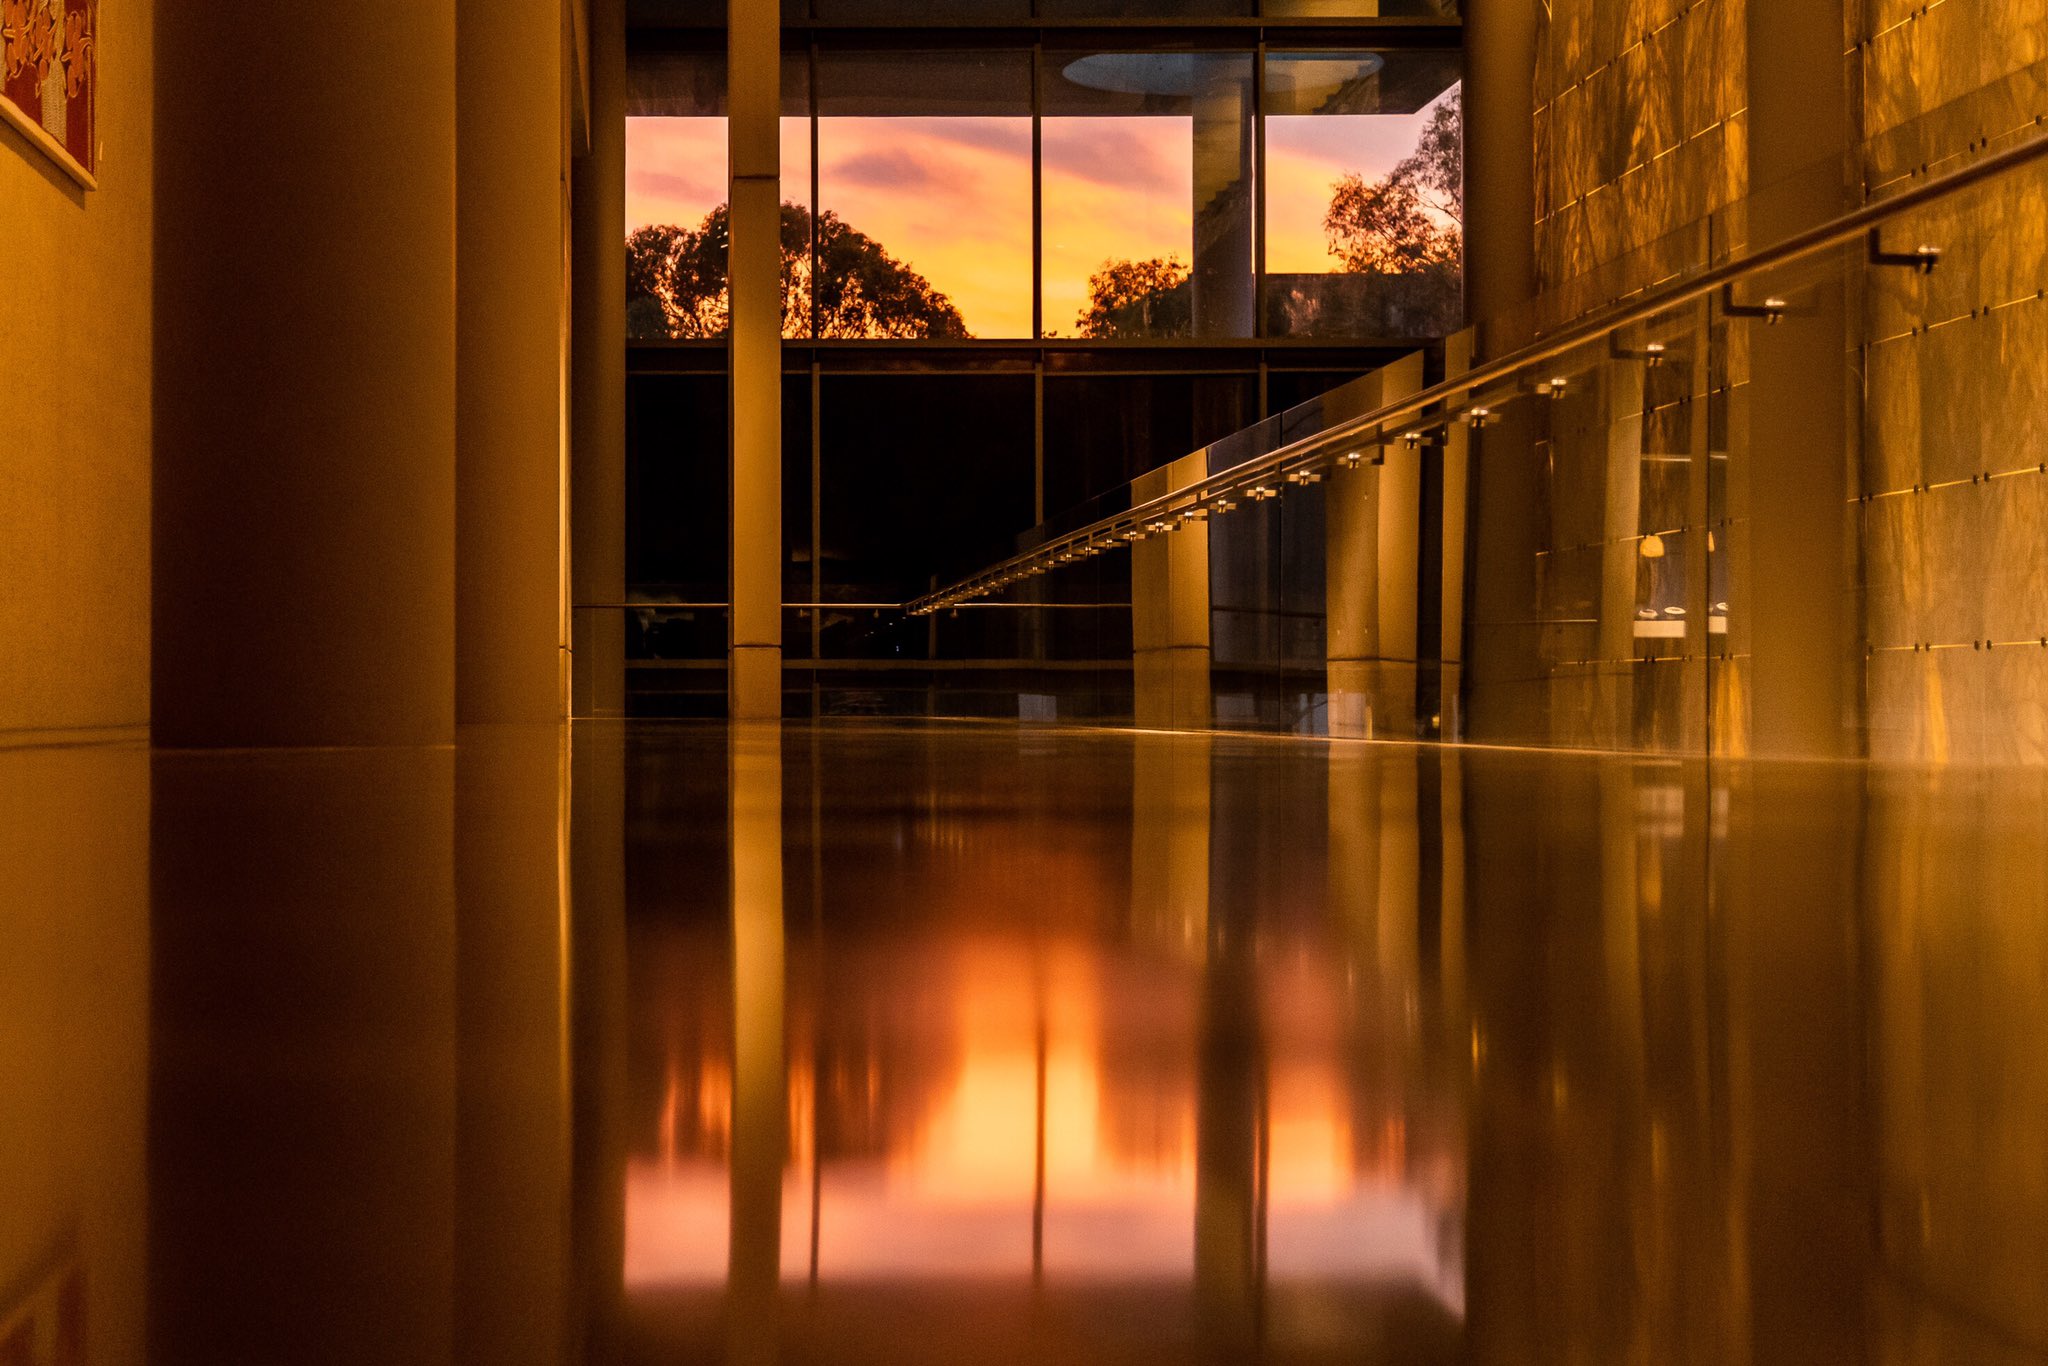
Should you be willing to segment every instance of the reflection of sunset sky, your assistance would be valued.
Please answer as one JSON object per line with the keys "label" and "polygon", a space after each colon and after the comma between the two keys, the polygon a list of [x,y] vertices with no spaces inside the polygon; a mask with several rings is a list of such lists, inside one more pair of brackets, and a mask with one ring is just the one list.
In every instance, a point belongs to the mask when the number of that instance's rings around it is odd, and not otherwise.
{"label": "reflection of sunset sky", "polygon": [[[807,1275],[810,1241],[813,1106],[829,1103],[810,1070],[821,1051],[889,1074],[877,1146],[827,1156],[820,1176],[817,1230],[820,1274],[833,1281],[902,1277],[1027,1277],[1043,1098],[1044,1272],[1058,1282],[1182,1280],[1193,1273],[1204,968],[1175,954],[1108,952],[1087,939],[969,933],[918,946],[899,943],[884,952],[892,980],[868,968],[852,975],[871,984],[831,1017],[793,1001],[790,1091],[791,1147],[785,1172],[781,1250],[785,1278]],[[1367,1085],[1351,1068],[1350,1004],[1325,967],[1269,967],[1259,989],[1275,1063],[1263,1087],[1268,1126],[1266,1173],[1276,1275],[1387,1279],[1424,1286],[1453,1304],[1437,1237],[1448,1193],[1415,1181],[1407,1097]],[[641,1147],[627,1170],[626,1284],[633,1289],[722,1282],[726,1268],[725,1108],[716,1092],[732,1083],[723,1055],[672,1059],[694,1078],[670,1077],[656,1150]],[[829,1037],[851,1021],[879,1053],[865,1054]],[[697,972],[721,971],[722,959],[706,952]]]}
{"label": "reflection of sunset sky", "polygon": [[[823,118],[818,125],[822,203],[948,294],[976,337],[1024,337],[1031,333],[1031,136],[1029,119],[1009,117]],[[1046,118],[1043,122],[1045,327],[1068,336],[1087,301],[1087,279],[1108,260],[1190,255],[1192,199],[1188,120],[1179,117]],[[1427,111],[1411,116],[1275,116],[1267,119],[1267,265],[1273,273],[1320,272],[1334,267],[1321,226],[1334,183],[1347,172],[1380,176],[1413,148]],[[672,223],[693,228],[726,197],[724,122],[713,118],[629,118],[626,227]],[[784,198],[799,203],[808,199],[809,137],[805,119],[782,120]]]}

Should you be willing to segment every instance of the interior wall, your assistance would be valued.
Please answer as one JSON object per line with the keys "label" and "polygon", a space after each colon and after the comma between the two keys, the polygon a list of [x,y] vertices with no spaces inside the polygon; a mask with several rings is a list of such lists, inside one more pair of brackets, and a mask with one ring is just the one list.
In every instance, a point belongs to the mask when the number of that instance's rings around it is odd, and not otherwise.
{"label": "interior wall", "polygon": [[0,441],[0,744],[143,729],[149,720],[153,107],[153,3],[132,0],[102,8],[97,115],[102,142],[98,190],[85,191],[8,125],[0,127]]}
{"label": "interior wall", "polygon": [[[1930,274],[1865,264],[1860,244],[1785,285],[1804,299],[1824,274],[1848,271],[1847,422],[1836,468],[1846,471],[1853,521],[1840,579],[1811,589],[1840,595],[1850,632],[1839,749],[1884,760],[2035,764],[2048,758],[2048,608],[2034,552],[2048,526],[2048,439],[2033,420],[2048,397],[2048,172],[2036,169],[1978,187],[1886,228],[1888,242],[1941,247],[1942,264]],[[1764,590],[1807,578],[1755,541],[1751,487],[1785,414],[1757,411],[1750,356],[1767,335],[1715,308],[1697,308],[1616,339],[1623,352],[1657,340],[1669,348],[1661,369],[1600,352],[1579,358],[1566,402],[1531,405],[1532,436],[1495,436],[1495,460],[1527,460],[1539,473],[1535,555],[1480,537],[1476,572],[1485,582],[1530,584],[1474,622],[1474,651],[1495,654],[1469,699],[1476,735],[1527,742],[1742,754],[1760,746],[1777,707],[1755,690],[1757,642],[1784,605]],[[1750,217],[1800,188],[1757,171],[1749,0],[1562,0],[1539,13],[1534,62],[1537,330],[1554,329],[1750,245]],[[1848,89],[1844,204],[1867,202],[2035,135],[2048,117],[2048,36],[2030,7],[1980,0],[1921,7],[1902,0],[1848,0],[1841,43]],[[1685,617],[1683,643],[1645,640],[1644,612]]]}
{"label": "interior wall", "polygon": [[[2039,421],[2048,393],[2048,179],[2039,165],[1963,193],[1888,230],[1899,244],[1938,244],[1944,260],[1930,275],[1899,269],[1866,271],[1863,282],[1863,450],[1860,513],[1863,557],[1864,705],[1868,753],[1880,759],[2039,764],[2048,757],[2048,584],[2043,583],[2039,549],[2048,530],[2048,432]],[[1865,0],[1853,22],[1864,182],[1879,194],[1924,168],[1942,172],[2041,132],[2048,109],[2048,34],[2037,7],[1998,0],[1952,0],[1919,12],[1898,0]]]}

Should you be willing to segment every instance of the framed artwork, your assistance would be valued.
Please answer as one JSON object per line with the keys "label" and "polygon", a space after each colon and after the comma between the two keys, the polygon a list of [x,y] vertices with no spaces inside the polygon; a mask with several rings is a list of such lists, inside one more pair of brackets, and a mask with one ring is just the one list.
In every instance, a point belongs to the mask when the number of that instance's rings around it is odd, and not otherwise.
{"label": "framed artwork", "polygon": [[0,118],[18,130],[28,141],[87,189],[96,188],[98,153],[96,121],[97,25],[98,0],[0,0]]}

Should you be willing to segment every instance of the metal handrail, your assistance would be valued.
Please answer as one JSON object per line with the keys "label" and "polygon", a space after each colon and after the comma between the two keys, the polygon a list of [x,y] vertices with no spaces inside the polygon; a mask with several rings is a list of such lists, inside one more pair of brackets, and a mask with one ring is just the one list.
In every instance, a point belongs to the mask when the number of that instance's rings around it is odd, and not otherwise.
{"label": "metal handrail", "polygon": [[914,616],[955,605],[1055,567],[1177,527],[1187,514],[1244,489],[1282,482],[1295,471],[1320,470],[1332,453],[1385,445],[1388,431],[1440,404],[1463,398],[1598,340],[1718,292],[1743,279],[1802,260],[1870,234],[1885,223],[1981,183],[2048,158],[2048,135],[2042,135],[1713,267],[1695,276],[1594,314],[1515,351],[1366,413],[1056,538],[905,605]]}

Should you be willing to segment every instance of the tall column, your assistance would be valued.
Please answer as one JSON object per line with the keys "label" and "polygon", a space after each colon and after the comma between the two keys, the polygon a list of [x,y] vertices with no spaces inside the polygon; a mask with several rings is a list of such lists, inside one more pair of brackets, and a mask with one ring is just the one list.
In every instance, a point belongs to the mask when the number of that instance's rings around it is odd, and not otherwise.
{"label": "tall column", "polygon": [[564,715],[561,555],[563,280],[564,75],[561,0],[458,0],[457,145],[456,683],[458,722],[546,722]]}
{"label": "tall column", "polygon": [[165,0],[157,26],[157,203],[153,702],[156,739],[173,747],[446,743],[454,723],[456,0],[367,0],[351,5]]}
{"label": "tall column", "polygon": [[[1135,713],[1137,725],[1150,729],[1199,729],[1209,727],[1212,719],[1209,548],[1207,523],[1199,522],[1133,544],[1131,551]],[[1138,478],[1133,484],[1133,499],[1142,502],[1200,481],[1207,473],[1206,452],[1197,452]]]}
{"label": "tall column", "polygon": [[1191,95],[1193,188],[1192,309],[1194,334],[1203,337],[1251,337],[1255,331],[1253,123],[1252,81],[1242,59],[1224,56],[1195,56]]}
{"label": "tall column", "polygon": [[735,719],[778,719],[781,714],[781,256],[779,147],[780,9],[754,0],[730,0],[729,72],[731,375],[731,614],[729,674],[730,715]]}
{"label": "tall column", "polygon": [[[1748,584],[1732,601],[1730,648],[1739,655],[1746,638],[1752,669],[1751,713],[1754,752],[1761,757],[1841,757],[1854,748],[1844,715],[1854,693],[1848,586],[1847,324],[1842,280],[1827,280],[1796,292],[1795,307],[1778,326],[1748,325],[1751,358],[1747,462]],[[1844,166],[1848,117],[1843,0],[1815,0],[1797,5],[1751,5],[1748,10],[1750,243],[1760,247],[1838,215],[1848,204]]]}
{"label": "tall column", "polygon": [[[1522,0],[1466,0],[1464,89],[1477,95],[1465,101],[1465,262],[1467,318],[1479,328],[1472,364],[1506,355],[1530,340],[1536,275],[1534,233],[1534,139],[1535,7]],[[1472,654],[1463,661],[1461,739],[1529,740],[1547,736],[1538,695],[1531,684],[1540,650],[1540,631],[1529,624],[1537,616],[1538,468],[1534,447],[1540,419],[1531,403],[1506,404],[1496,425],[1470,435],[1466,468],[1474,571],[1469,591]]]}
{"label": "tall column", "polygon": [[[1326,649],[1330,732],[1340,737],[1414,736],[1419,607],[1422,452],[1397,441],[1385,447],[1382,465],[1335,473],[1326,485]],[[1423,384],[1422,355],[1416,352],[1374,373],[1373,407],[1419,391]]]}
{"label": "tall column", "polygon": [[[625,595],[625,119],[626,97],[624,0],[590,0],[590,149],[572,167],[571,480],[572,603],[619,604]],[[577,717],[623,715],[625,614],[615,607],[578,607],[573,611],[572,709]]]}

